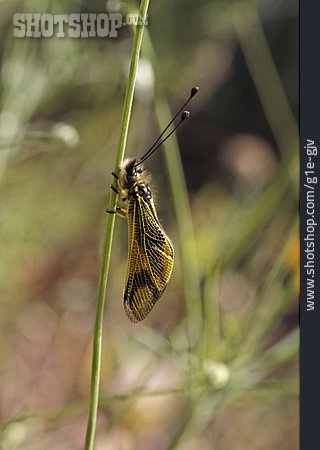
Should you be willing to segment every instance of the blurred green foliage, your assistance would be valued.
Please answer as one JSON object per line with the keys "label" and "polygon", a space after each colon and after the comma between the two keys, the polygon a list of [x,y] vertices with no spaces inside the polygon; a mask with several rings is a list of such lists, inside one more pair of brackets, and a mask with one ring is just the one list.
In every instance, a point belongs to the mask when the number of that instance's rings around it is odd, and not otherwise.
{"label": "blurred green foliage", "polygon": [[[106,304],[101,405],[96,444],[96,449],[270,449],[294,450],[298,448],[298,329],[299,255],[298,225],[297,42],[297,3],[278,0],[151,2],[127,150],[128,156],[141,155],[158,134],[168,116],[168,104],[173,112],[188,94],[191,86],[198,83],[201,90],[191,106],[192,118],[179,130],[178,139],[186,184],[181,176],[175,139],[145,164],[153,175],[160,217],[177,250],[173,276],[163,297],[143,323],[136,325],[129,323],[123,311],[122,297],[127,261],[127,231],[125,222],[117,218]],[[0,366],[0,411],[2,424],[1,449],[82,449],[84,439],[90,378],[92,329],[106,209],[114,160],[132,41],[131,29],[122,28],[117,39],[13,38],[12,14],[19,12],[64,14],[82,12],[100,13],[118,6],[122,12],[132,11],[133,2],[27,1],[0,2],[1,13],[0,212],[1,361]],[[197,336],[190,346],[190,328]]]}

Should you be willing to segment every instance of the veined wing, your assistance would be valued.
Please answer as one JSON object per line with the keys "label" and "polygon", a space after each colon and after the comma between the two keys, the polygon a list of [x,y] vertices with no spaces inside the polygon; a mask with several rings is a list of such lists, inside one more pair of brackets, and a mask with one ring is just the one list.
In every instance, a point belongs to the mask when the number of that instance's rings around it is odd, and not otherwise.
{"label": "veined wing", "polygon": [[140,197],[132,197],[129,201],[128,209],[129,253],[126,285],[124,293],[124,305],[125,311],[128,317],[132,322],[137,322],[145,318],[162,294],[171,275],[174,258],[174,251],[171,243],[160,225],[152,199],[148,202],[144,199]]}

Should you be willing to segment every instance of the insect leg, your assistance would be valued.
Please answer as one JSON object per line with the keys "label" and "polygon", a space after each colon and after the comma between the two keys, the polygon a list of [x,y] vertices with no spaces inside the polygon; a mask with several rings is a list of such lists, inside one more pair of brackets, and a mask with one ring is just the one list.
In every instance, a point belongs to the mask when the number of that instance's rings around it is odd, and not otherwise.
{"label": "insect leg", "polygon": [[124,219],[127,218],[127,209],[122,208],[118,207],[117,208],[116,214],[119,215],[117,216]]}
{"label": "insect leg", "polygon": [[126,218],[127,216],[127,210],[124,208],[120,208],[122,207],[117,206],[115,211],[114,211],[107,209],[106,212],[110,214],[116,214],[118,216],[122,218]]}
{"label": "insect leg", "polygon": [[[110,187],[115,193],[119,195],[119,194],[123,192],[123,190],[120,185],[119,181],[119,177],[115,172],[111,172],[112,176],[115,178],[116,182],[116,186],[112,185],[110,185]],[[126,201],[127,199],[127,197],[125,196],[121,198],[122,201]]]}
{"label": "insect leg", "polygon": [[115,187],[112,185],[110,185],[110,188],[117,194],[119,194],[119,190]]}

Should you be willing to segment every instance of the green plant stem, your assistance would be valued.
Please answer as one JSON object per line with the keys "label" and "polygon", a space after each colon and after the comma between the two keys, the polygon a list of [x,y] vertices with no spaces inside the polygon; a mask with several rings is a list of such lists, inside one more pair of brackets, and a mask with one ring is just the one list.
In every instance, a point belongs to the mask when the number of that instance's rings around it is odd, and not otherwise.
{"label": "green plant stem", "polygon": [[[249,249],[250,247],[258,236],[257,230],[261,229],[270,218],[284,197],[290,188],[290,177],[287,175],[293,173],[298,163],[298,153],[292,153],[279,168],[274,178],[262,194],[256,206],[248,215],[241,226],[239,227],[236,238],[228,255],[224,260],[222,266],[222,270],[236,265],[244,253],[244,249]],[[215,271],[215,263],[211,270]]]}
{"label": "green plant stem", "polygon": [[[282,365],[297,358],[299,350],[299,329],[297,327],[268,350],[263,353],[261,357],[256,360],[250,362],[244,360],[239,364],[230,367],[231,374],[231,378],[227,385],[219,390],[213,387],[211,389],[207,387],[193,401],[188,412],[176,434],[169,445],[169,450],[176,450],[184,448],[184,443],[188,437],[200,435],[212,420],[216,411],[246,395],[246,399],[250,398],[252,389],[259,390],[262,382],[262,387],[265,386],[266,378],[266,374],[270,374],[273,370]],[[297,389],[293,392],[286,392],[282,395],[297,395]]]}
{"label": "green plant stem", "polygon": [[214,353],[219,346],[219,342],[221,337],[220,310],[220,306],[218,300],[218,295],[219,281],[221,276],[220,267],[217,263],[215,270],[212,274],[208,273],[204,278],[203,298],[204,318],[203,328],[202,357],[203,359],[213,357]]}
{"label": "green plant stem", "polygon": [[[10,424],[23,423],[35,419],[44,420],[51,423],[51,424],[56,423],[68,417],[73,417],[84,413],[87,402],[87,398],[82,398],[52,409],[34,411],[0,422],[0,429],[2,434]],[[142,399],[146,398],[176,395],[184,395],[186,390],[184,386],[171,388],[160,390],[151,390],[147,388],[143,388],[120,394],[108,395],[100,396],[99,402],[99,406],[107,406],[112,403],[119,402],[125,403],[135,399]]]}
{"label": "green plant stem", "polygon": [[[274,263],[272,268],[267,276],[260,293],[257,297],[257,300],[244,322],[243,340],[239,342],[239,347],[235,349],[236,353],[252,355],[260,350],[264,339],[272,327],[276,325],[278,321],[283,315],[286,308],[290,305],[290,301],[295,298],[294,291],[289,287],[284,290],[283,287],[288,274],[284,267],[288,253],[288,249],[294,237],[298,235],[298,224],[296,220],[288,231],[287,238]],[[267,301],[270,295],[272,291],[273,301],[270,306]],[[280,285],[281,289],[277,292],[274,291],[274,287]]]}
{"label": "green plant stem", "polygon": [[[95,325],[94,330],[92,364],[91,387],[89,411],[85,444],[85,450],[93,450],[98,406],[101,365],[103,318],[106,290],[109,268],[114,228],[115,218],[115,214],[109,214],[107,220],[101,267],[98,288]],[[145,26],[141,25],[136,27],[133,44],[128,80],[123,109],[121,124],[121,132],[114,170],[117,172],[119,167],[123,161],[127,139],[132,107],[134,91],[144,27]],[[147,13],[149,4],[149,0],[141,0],[139,13],[144,23]],[[114,211],[116,207],[116,194],[112,191],[109,204],[109,209]]]}
{"label": "green plant stem", "polygon": [[[171,190],[177,225],[179,244],[179,253],[182,271],[184,296],[186,304],[187,316],[187,332],[190,347],[194,347],[198,344],[201,333],[202,323],[202,314],[200,282],[195,239],[194,234],[192,218],[182,163],[180,156],[178,143],[175,134],[169,140],[164,143],[164,152]],[[165,91],[160,79],[157,79],[156,86],[156,98],[155,107],[158,124],[160,129],[164,129],[172,118],[172,115],[166,98]],[[153,47],[148,31],[146,31],[142,50],[144,55],[149,59],[156,73],[160,73]]]}
{"label": "green plant stem", "polygon": [[[284,157],[289,153],[290,154],[293,148],[297,148],[299,140],[298,128],[279,75],[272,56],[259,16],[259,2],[255,0],[252,2],[241,2],[233,1],[231,10],[234,28],[249,69],[265,114],[268,122],[275,138],[279,149]],[[292,177],[295,185],[296,185],[296,178]]]}

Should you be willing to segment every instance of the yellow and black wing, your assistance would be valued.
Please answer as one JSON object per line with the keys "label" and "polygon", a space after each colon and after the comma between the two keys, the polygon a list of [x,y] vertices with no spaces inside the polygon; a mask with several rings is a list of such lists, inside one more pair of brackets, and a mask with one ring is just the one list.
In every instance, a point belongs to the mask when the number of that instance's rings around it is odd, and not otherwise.
{"label": "yellow and black wing", "polygon": [[162,294],[171,275],[174,259],[174,251],[171,243],[160,225],[152,199],[148,200],[135,196],[129,199],[128,208],[129,254],[126,284],[124,294],[124,305],[125,311],[128,317],[132,322],[137,322],[145,318]]}

